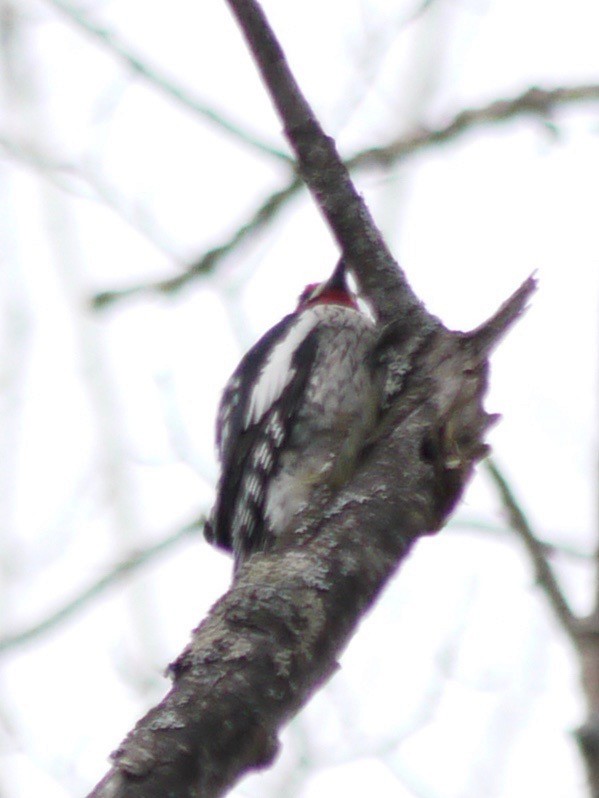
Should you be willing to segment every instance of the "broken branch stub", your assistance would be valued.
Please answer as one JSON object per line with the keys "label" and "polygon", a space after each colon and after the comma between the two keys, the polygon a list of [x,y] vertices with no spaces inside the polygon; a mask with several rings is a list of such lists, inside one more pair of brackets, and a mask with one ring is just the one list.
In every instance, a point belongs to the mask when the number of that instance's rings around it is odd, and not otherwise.
{"label": "broken branch stub", "polygon": [[113,754],[113,768],[91,794],[92,798],[212,798],[223,795],[245,772],[270,764],[277,750],[279,730],[336,669],[339,656],[363,616],[419,536],[439,530],[458,500],[477,461],[487,452],[483,435],[496,418],[486,413],[481,403],[487,386],[488,352],[521,314],[536,284],[531,277],[486,324],[469,334],[451,332],[439,325],[409,331],[399,323],[384,330],[377,357],[392,370],[385,413],[356,474],[338,495],[326,498],[276,549],[251,556],[241,568],[234,583],[192,635],[191,642],[170,668],[174,683],[168,695],[141,720]]}

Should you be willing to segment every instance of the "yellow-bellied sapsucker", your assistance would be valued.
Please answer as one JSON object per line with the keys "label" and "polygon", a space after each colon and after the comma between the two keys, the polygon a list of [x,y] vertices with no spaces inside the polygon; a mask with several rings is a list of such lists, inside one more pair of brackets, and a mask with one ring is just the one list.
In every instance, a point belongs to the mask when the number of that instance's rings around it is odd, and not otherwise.
{"label": "yellow-bellied sapsucker", "polygon": [[376,339],[376,327],[368,315],[361,311],[347,283],[344,263],[341,259],[330,279],[323,283],[307,286],[300,296],[297,309],[268,331],[245,355],[225,387],[217,418],[217,446],[222,469],[215,504],[205,531],[207,539],[219,546],[234,552],[236,567],[254,551],[267,549],[287,531],[303,508],[309,505],[313,490],[323,485],[336,491],[348,480],[375,422],[379,406],[378,387],[370,356]]}

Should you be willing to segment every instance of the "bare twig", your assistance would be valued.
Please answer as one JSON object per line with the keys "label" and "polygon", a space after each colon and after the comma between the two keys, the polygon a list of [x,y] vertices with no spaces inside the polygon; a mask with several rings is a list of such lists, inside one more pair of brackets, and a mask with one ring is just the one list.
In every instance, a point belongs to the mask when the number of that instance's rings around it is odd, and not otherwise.
{"label": "bare twig", "polygon": [[46,0],[49,4],[65,15],[83,31],[90,35],[136,74],[163,93],[242,143],[259,152],[284,162],[290,163],[292,159],[284,152],[261,140],[237,123],[228,118],[220,111],[218,112],[183,88],[158,69],[149,64],[136,54],[113,33],[105,27],[92,21],[87,14],[64,0]]}
{"label": "bare twig", "polygon": [[[513,535],[513,530],[507,525],[493,523],[483,518],[468,517],[463,515],[457,515],[450,520],[446,526],[446,531],[459,535],[463,532],[474,532],[481,533],[486,537],[493,536],[500,538]],[[566,544],[560,541],[537,538],[540,546],[547,557],[558,557],[588,563],[592,561],[594,555],[590,552]]]}
{"label": "bare twig", "polygon": [[174,547],[187,538],[200,532],[204,526],[202,518],[183,527],[160,541],[130,555],[113,566],[103,575],[78,593],[74,598],[70,599],[62,606],[43,619],[22,630],[0,638],[0,654],[4,654],[38,638],[77,613],[112,586],[123,580]]}
{"label": "bare twig", "polygon": [[450,142],[474,128],[509,120],[522,116],[537,116],[547,119],[554,110],[566,106],[588,102],[595,103],[599,100],[599,84],[584,84],[575,86],[544,89],[534,87],[510,98],[497,100],[485,105],[460,111],[446,124],[430,129],[423,128],[386,145],[365,150],[346,161],[350,169],[392,165],[414,153],[438,144]]}
{"label": "bare twig", "polygon": [[8,157],[16,160],[27,168],[35,171],[46,180],[64,192],[77,198],[101,203],[168,257],[177,262],[182,262],[182,258],[176,252],[173,244],[159,228],[156,221],[132,206],[131,202],[97,173],[73,163],[53,160],[48,154],[37,151],[30,142],[26,145],[0,133],[0,150],[4,150]]}
{"label": "bare twig", "polygon": [[169,294],[181,289],[199,276],[211,273],[218,262],[266,226],[277,216],[279,211],[303,186],[302,181],[295,175],[283,189],[275,192],[259,205],[247,222],[237,229],[229,239],[206,252],[187,269],[180,274],[155,283],[132,286],[126,289],[101,292],[93,296],[91,301],[94,308],[99,309],[112,304],[116,301],[146,293],[159,292]]}
{"label": "bare twig", "polygon": [[573,642],[577,643],[580,631],[578,620],[570,608],[555,575],[547,558],[545,548],[537,538],[505,477],[497,465],[490,457],[484,461],[484,466],[496,487],[511,527],[520,537],[533,564],[539,585],[544,592],[555,614],[562,626]]}
{"label": "bare twig", "polygon": [[[534,115],[545,116],[552,111],[562,107],[589,102],[596,103],[599,99],[599,84],[590,84],[577,86],[548,89],[532,89],[504,100],[496,100],[489,104],[459,112],[448,122],[435,128],[420,130],[383,146],[362,151],[347,160],[346,165],[351,171],[392,166],[427,148],[443,143],[451,143],[474,128],[514,119],[523,115]],[[241,243],[276,220],[279,213],[291,198],[297,194],[303,184],[294,174],[285,186],[275,192],[255,210],[249,219],[223,244],[208,251],[176,278],[135,285],[127,289],[107,291],[92,298],[93,306],[99,308],[120,300],[146,293],[171,293],[215,268],[222,258],[230,254]]]}

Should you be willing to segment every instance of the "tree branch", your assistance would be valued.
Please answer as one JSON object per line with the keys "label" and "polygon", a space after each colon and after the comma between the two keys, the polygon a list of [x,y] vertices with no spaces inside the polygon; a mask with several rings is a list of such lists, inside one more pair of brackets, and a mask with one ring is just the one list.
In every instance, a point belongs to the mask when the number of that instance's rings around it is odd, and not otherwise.
{"label": "tree branch", "polygon": [[531,277],[488,322],[469,335],[448,332],[426,314],[396,266],[330,142],[325,136],[289,72],[280,48],[258,6],[249,0],[229,0],[243,27],[297,154],[301,171],[368,294],[384,325],[374,358],[386,375],[386,411],[358,470],[338,496],[318,495],[290,535],[283,536],[271,551],[253,554],[242,566],[233,585],[194,633],[190,645],[171,667],[175,685],[162,702],[143,717],[113,755],[113,767],[92,793],[93,798],[200,798],[217,798],[247,770],[269,764],[277,751],[277,731],[336,669],[337,658],[359,621],[419,536],[440,529],[459,498],[477,460],[487,452],[482,436],[494,419],[482,408],[482,398],[487,386],[487,354],[523,310],[535,284]]}
{"label": "tree branch", "polygon": [[[459,535],[463,531],[468,532],[472,531],[480,533],[486,537],[493,536],[500,538],[513,535],[513,529],[508,525],[500,525],[488,521],[485,519],[460,515],[454,518],[446,525],[446,530]],[[569,560],[590,563],[594,556],[591,552],[564,543],[560,541],[544,539],[537,537],[539,544],[549,560],[554,557],[558,557]]]}
{"label": "tree branch", "polygon": [[240,125],[225,116],[221,111],[217,112],[199,99],[195,97],[156,68],[151,66],[129,48],[113,33],[105,27],[95,23],[83,12],[64,0],[47,0],[55,9],[65,15],[83,31],[92,37],[136,74],[167,96],[237,140],[262,154],[290,164],[292,159],[284,152],[260,140]]}
{"label": "tree branch", "polygon": [[545,89],[534,87],[510,98],[497,100],[479,107],[460,111],[447,123],[432,129],[424,128],[381,147],[377,147],[362,151],[348,160],[347,164],[350,169],[392,165],[412,154],[433,146],[452,141],[475,128],[503,121],[511,120],[520,116],[538,116],[547,120],[553,111],[561,107],[588,102],[597,102],[599,98],[599,84],[583,84],[576,86]]}
{"label": "tree branch", "polygon": [[[421,129],[385,145],[362,151],[346,160],[346,167],[351,171],[392,166],[428,148],[445,143],[451,143],[475,128],[515,119],[521,116],[538,115],[545,118],[551,111],[571,105],[599,101],[599,84],[584,85],[546,89],[533,88],[512,97],[458,112],[445,124],[429,129]],[[276,220],[288,201],[298,193],[304,183],[293,174],[286,184],[262,202],[245,223],[228,239],[220,245],[208,251],[177,277],[150,283],[139,284],[125,289],[108,291],[95,295],[92,299],[93,306],[99,309],[118,301],[143,294],[176,292],[192,281],[213,271],[223,258],[229,255],[253,234],[265,228]]]}
{"label": "tree branch", "polygon": [[352,183],[347,169],[340,158],[333,140],[325,134],[290,70],[281,47],[257,2],[253,0],[226,0],[239,24],[275,107],[284,125],[285,135],[296,156],[299,171],[327,222],[344,256],[350,264],[362,291],[368,298],[379,320],[385,321],[413,314],[427,320],[432,319],[409,285],[405,276],[391,255],[368,209]]}
{"label": "tree branch", "polygon": [[506,479],[493,459],[487,458],[484,463],[484,468],[490,476],[498,492],[512,530],[520,537],[531,560],[536,573],[538,583],[545,594],[559,622],[572,641],[578,646],[581,629],[578,620],[569,607],[562,590],[547,558],[545,548],[535,535],[526,517]]}
{"label": "tree branch", "polygon": [[91,301],[93,309],[101,309],[123,299],[148,293],[158,292],[167,294],[176,292],[200,276],[210,274],[219,262],[243,243],[255,235],[277,217],[280,210],[303,186],[302,180],[295,175],[283,189],[275,192],[259,205],[248,221],[236,230],[231,237],[221,244],[207,251],[187,269],[174,277],[150,284],[141,284],[124,289],[101,292],[92,297]]}
{"label": "tree branch", "polygon": [[101,175],[74,163],[53,160],[46,153],[37,151],[29,142],[26,146],[0,132],[0,149],[5,151],[7,155],[38,174],[62,191],[79,199],[91,200],[100,203],[113,212],[123,221],[172,260],[181,260],[174,247],[157,225],[155,219],[149,219],[146,213],[140,213],[138,209],[132,208],[132,203],[104,180]]}
{"label": "tree branch", "polygon": [[[410,377],[404,382],[400,398],[388,411],[368,454],[350,482],[333,501],[328,498],[298,521],[298,527],[273,550],[254,554],[243,566],[234,584],[195,631],[191,643],[171,667],[174,685],[163,701],[142,718],[113,755],[113,767],[90,795],[96,798],[217,798],[247,770],[269,764],[277,751],[277,731],[336,669],[337,658],[360,620],[419,536],[439,530],[457,501],[478,459],[487,451],[481,437],[493,419],[483,411],[481,400],[486,387],[487,364],[481,347],[460,336],[437,329],[415,353]],[[535,286],[531,279],[512,299],[514,313],[502,315],[509,326]]]}
{"label": "tree branch", "polygon": [[136,552],[110,568],[104,575],[97,579],[58,609],[40,621],[20,631],[0,638],[0,655],[4,654],[37,639],[80,611],[90,602],[104,593],[107,589],[123,580],[164,553],[175,547],[178,543],[202,530],[204,521],[199,520],[180,529],[156,543]]}
{"label": "tree branch", "polygon": [[523,311],[536,282],[530,277],[486,324],[469,334],[450,332],[425,312],[393,260],[337,154],[333,142],[325,136],[287,67],[281,49],[254,0],[228,0],[239,20],[280,114],[304,177],[383,324],[373,360],[385,375],[385,411],[354,475],[339,493],[331,496],[324,488],[297,519],[293,529],[278,538],[271,551],[257,552],[243,564],[232,586],[193,634],[190,644],[170,668],[175,682],[165,699],[142,718],[113,755],[113,767],[91,794],[95,798],[219,798],[245,771],[270,764],[276,752],[278,730],[336,669],[337,659],[358,623],[419,536],[439,530],[460,497],[476,463],[488,451],[483,436],[494,420],[481,406],[487,383],[487,354]]}

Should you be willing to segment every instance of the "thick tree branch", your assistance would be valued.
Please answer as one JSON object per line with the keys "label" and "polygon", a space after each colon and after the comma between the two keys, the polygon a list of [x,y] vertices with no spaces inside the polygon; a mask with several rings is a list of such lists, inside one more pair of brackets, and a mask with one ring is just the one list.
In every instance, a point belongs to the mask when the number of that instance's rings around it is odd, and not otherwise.
{"label": "thick tree branch", "polygon": [[571,610],[548,560],[544,546],[536,537],[526,517],[506,479],[497,465],[492,459],[488,458],[483,464],[496,487],[511,527],[521,539],[532,562],[536,573],[538,584],[544,592],[557,618],[565,631],[574,643],[578,646],[581,629],[578,620]]}
{"label": "thick tree branch", "polygon": [[91,794],[95,798],[217,798],[247,770],[269,764],[276,753],[278,730],[335,670],[338,657],[362,617],[419,536],[439,530],[457,502],[477,462],[487,451],[483,435],[496,418],[486,413],[481,402],[487,386],[488,354],[524,309],[536,283],[530,277],[488,322],[469,334],[450,332],[426,313],[393,260],[337,154],[333,142],[325,136],[290,73],[281,50],[259,7],[251,0],[228,0],[239,20],[286,127],[303,175],[383,325],[372,361],[385,375],[385,400],[381,419],[356,472],[338,495],[318,494],[288,534],[279,536],[271,551],[256,553],[243,564],[232,586],[194,633],[190,644],[171,667],[175,684],[164,700],[142,718],[113,755],[113,768]]}
{"label": "thick tree branch", "polygon": [[39,638],[82,610],[88,603],[102,594],[109,588],[127,578],[142,567],[173,548],[179,543],[191,536],[201,532],[204,523],[202,519],[184,527],[154,544],[132,554],[109,569],[104,575],[94,581],[62,606],[40,621],[22,630],[0,638],[0,656]]}
{"label": "thick tree branch", "polygon": [[[363,169],[388,168],[428,148],[457,140],[463,135],[476,128],[525,116],[535,115],[545,118],[553,111],[572,105],[595,103],[599,100],[599,84],[584,85],[546,89],[533,88],[507,99],[497,100],[485,105],[460,111],[446,123],[430,129],[421,129],[382,146],[365,150],[349,158],[345,164],[351,172]],[[276,220],[279,214],[287,204],[301,189],[303,183],[294,173],[285,185],[264,200],[238,230],[222,244],[208,251],[176,277],[155,282],[136,285],[126,289],[101,292],[92,298],[93,307],[100,308],[121,300],[156,292],[167,294],[179,290],[189,283],[215,269],[223,258],[229,255],[241,244]]]}
{"label": "thick tree branch", "polygon": [[[90,795],[99,798],[217,798],[247,770],[268,764],[276,752],[278,730],[335,670],[337,659],[356,626],[418,537],[439,529],[458,500],[477,460],[487,451],[481,437],[493,419],[483,411],[481,400],[486,387],[487,363],[482,346],[471,337],[438,330],[426,338],[413,357],[411,373],[404,382],[400,398],[389,409],[363,463],[346,488],[332,501],[327,497],[300,520],[297,529],[273,551],[255,554],[244,564],[234,584],[194,633],[190,645],[171,667],[175,684],[165,699],[142,719],[113,755],[113,768]],[[535,286],[529,279],[502,315],[507,326],[517,317]],[[497,318],[491,320],[496,337],[506,331],[497,329]],[[478,330],[487,346],[485,327]]]}

